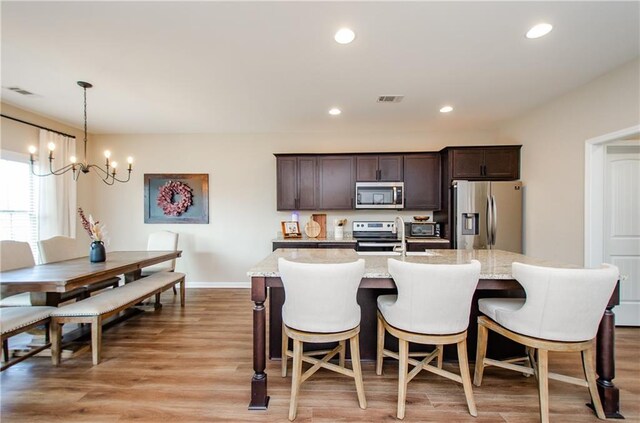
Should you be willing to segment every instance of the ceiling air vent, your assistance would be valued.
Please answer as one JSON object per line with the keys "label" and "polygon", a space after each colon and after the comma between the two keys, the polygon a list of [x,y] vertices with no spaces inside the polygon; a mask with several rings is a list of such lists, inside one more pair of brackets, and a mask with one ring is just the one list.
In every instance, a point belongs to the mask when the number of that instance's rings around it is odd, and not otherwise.
{"label": "ceiling air vent", "polygon": [[377,100],[377,102],[382,103],[398,103],[402,101],[404,97],[405,96],[379,96]]}
{"label": "ceiling air vent", "polygon": [[8,87],[8,89],[17,93],[24,95],[34,95],[34,93],[30,92],[19,87]]}

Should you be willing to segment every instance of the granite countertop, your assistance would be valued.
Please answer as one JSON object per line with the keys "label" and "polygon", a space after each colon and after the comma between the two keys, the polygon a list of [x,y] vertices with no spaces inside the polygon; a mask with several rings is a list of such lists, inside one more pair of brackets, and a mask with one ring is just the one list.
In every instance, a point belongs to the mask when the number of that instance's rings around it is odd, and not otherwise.
{"label": "granite countertop", "polygon": [[387,260],[391,258],[408,262],[436,264],[460,264],[467,263],[474,258],[481,262],[481,270],[480,279],[513,279],[511,272],[511,264],[515,261],[527,264],[566,268],[577,268],[578,266],[570,265],[529,257],[523,255],[500,250],[428,250],[420,255],[413,255],[405,257],[390,254],[372,255],[359,255],[356,251],[347,249],[277,249],[247,272],[247,276],[279,277],[277,262],[280,257],[296,262],[319,263],[338,263],[351,262],[361,258],[365,260],[365,271],[364,278],[390,278],[387,267]]}

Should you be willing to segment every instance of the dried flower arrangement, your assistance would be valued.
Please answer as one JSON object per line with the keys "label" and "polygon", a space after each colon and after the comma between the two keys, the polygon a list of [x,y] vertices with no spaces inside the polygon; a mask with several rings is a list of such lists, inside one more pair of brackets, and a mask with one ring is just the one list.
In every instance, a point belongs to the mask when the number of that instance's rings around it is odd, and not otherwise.
{"label": "dried flower arrangement", "polygon": [[107,235],[106,226],[98,221],[94,221],[92,215],[87,219],[82,208],[79,206],[78,211],[81,221],[83,227],[92,240],[93,241],[103,242],[107,242]]}
{"label": "dried flower arrangement", "polygon": [[334,222],[334,226],[336,226],[341,227],[346,225],[347,221],[347,219],[335,219]]}

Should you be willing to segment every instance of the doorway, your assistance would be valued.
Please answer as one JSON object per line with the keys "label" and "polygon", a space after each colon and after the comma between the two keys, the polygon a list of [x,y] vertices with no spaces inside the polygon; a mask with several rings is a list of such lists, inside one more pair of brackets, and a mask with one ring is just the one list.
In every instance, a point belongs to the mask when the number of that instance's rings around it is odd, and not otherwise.
{"label": "doorway", "polygon": [[640,326],[640,125],[587,141],[585,159],[585,267],[595,267],[604,262],[616,265],[620,270],[620,305],[615,308],[616,325],[627,326]]}

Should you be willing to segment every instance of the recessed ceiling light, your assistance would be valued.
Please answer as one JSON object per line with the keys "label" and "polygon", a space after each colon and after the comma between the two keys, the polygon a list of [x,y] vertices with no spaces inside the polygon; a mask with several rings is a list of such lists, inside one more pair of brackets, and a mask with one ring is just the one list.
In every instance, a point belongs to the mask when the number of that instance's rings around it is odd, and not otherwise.
{"label": "recessed ceiling light", "polygon": [[335,41],[341,44],[348,44],[352,42],[355,38],[355,34],[351,29],[345,28],[343,28],[336,32],[336,33],[334,37]]}
{"label": "recessed ceiling light", "polygon": [[541,23],[534,26],[526,33],[526,37],[530,39],[534,39],[539,38],[549,33],[553,28],[553,26],[547,23]]}
{"label": "recessed ceiling light", "polygon": [[454,110],[452,106],[444,106],[438,110],[442,113],[448,113]]}
{"label": "recessed ceiling light", "polygon": [[337,108],[333,108],[329,110],[329,114],[333,116],[336,116],[341,114],[341,110]]}

